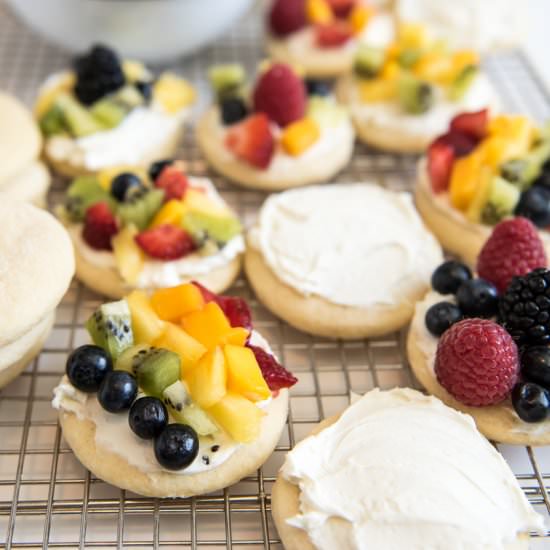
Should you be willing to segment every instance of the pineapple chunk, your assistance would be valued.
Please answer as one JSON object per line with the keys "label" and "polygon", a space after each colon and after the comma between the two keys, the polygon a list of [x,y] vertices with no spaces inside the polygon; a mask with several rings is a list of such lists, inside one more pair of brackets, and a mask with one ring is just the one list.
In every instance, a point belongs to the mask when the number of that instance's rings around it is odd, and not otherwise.
{"label": "pineapple chunk", "polygon": [[255,440],[259,436],[261,428],[261,422],[264,412],[246,398],[232,392],[228,392],[219,402],[210,408],[207,412],[221,428],[225,430],[235,441],[243,443],[248,443]]}
{"label": "pineapple chunk", "polygon": [[159,211],[155,215],[150,225],[151,228],[166,224],[175,225],[179,226],[186,211],[186,207],[182,201],[176,199],[172,199],[165,203]]}
{"label": "pineapple chunk", "polygon": [[424,48],[428,46],[429,39],[427,29],[423,25],[414,23],[401,23],[398,28],[398,42],[402,48]]}
{"label": "pineapple chunk", "polygon": [[171,323],[166,323],[165,331],[158,339],[153,342],[153,346],[173,351],[179,355],[181,362],[181,376],[184,377],[197,363],[207,350],[202,344],[188,334],[178,326]]}
{"label": "pineapple chunk", "polygon": [[[515,115],[503,115],[493,118],[489,123],[489,131],[490,137],[484,141],[488,142],[492,139],[508,142],[506,148],[505,152],[501,153],[500,162],[523,156],[528,153],[537,134],[537,129],[526,116]],[[504,145],[499,146],[504,149]]]}
{"label": "pineapple chunk", "polygon": [[397,94],[397,84],[395,80],[391,79],[376,79],[368,80],[362,79],[359,83],[359,95],[362,102],[368,103],[383,102],[390,101],[396,98]]}
{"label": "pineapple chunk", "polygon": [[134,343],[138,344],[142,343],[151,344],[161,336],[165,329],[165,323],[157,316],[150,303],[148,296],[144,291],[135,290],[126,297],[131,314],[134,337]]}
{"label": "pineapple chunk", "polygon": [[209,349],[218,345],[223,337],[231,331],[231,326],[225,315],[219,305],[214,302],[209,302],[202,310],[191,313],[183,317],[181,323],[183,328],[193,337],[199,341]]}
{"label": "pineapple chunk", "polygon": [[191,188],[186,191],[184,198],[184,204],[187,209],[190,210],[203,212],[219,216],[226,216],[232,213],[225,205],[220,205],[207,196],[205,193]]}
{"label": "pineapple chunk", "polygon": [[418,77],[425,80],[443,85],[450,84],[456,76],[456,68],[451,57],[439,52],[429,52],[421,57],[419,61],[415,64],[413,72]]}
{"label": "pineapple chunk", "polygon": [[478,186],[481,173],[481,168],[483,160],[483,155],[478,149],[472,153],[456,160],[453,165],[449,189],[451,202],[456,209],[466,211],[472,200]]}
{"label": "pineapple chunk", "polygon": [[220,345],[227,344],[231,344],[237,346],[244,346],[249,336],[249,331],[242,327],[234,327],[220,339]]}
{"label": "pineapple chunk", "polygon": [[73,72],[67,72],[60,75],[59,78],[52,87],[44,90],[40,92],[33,110],[36,118],[41,119],[53,106],[55,101],[60,93],[70,93],[74,86],[77,78]]}
{"label": "pineapple chunk", "polygon": [[249,348],[232,345],[225,345],[224,350],[225,359],[227,370],[228,384],[227,386],[229,391],[242,395],[251,401],[255,402],[264,400],[271,396],[271,392],[265,381],[253,351]]}
{"label": "pineapple chunk", "polygon": [[154,100],[161,104],[164,109],[169,113],[174,114],[186,107],[195,101],[196,94],[194,88],[184,79],[172,73],[164,72],[158,79],[154,85],[153,92],[153,96]]}
{"label": "pineapple chunk", "polygon": [[119,175],[126,172],[136,174],[143,182],[148,181],[148,176],[147,172],[144,168],[131,165],[117,165],[99,171],[97,176],[99,183],[103,189],[110,191],[112,180]]}
{"label": "pineapple chunk", "polygon": [[203,309],[205,303],[201,291],[193,283],[186,283],[170,288],[157,289],[151,296],[151,304],[156,313],[161,319],[166,321],[177,322],[185,315]]}
{"label": "pineapple chunk", "polygon": [[119,272],[124,281],[130,285],[134,286],[137,282],[144,265],[144,256],[142,251],[135,241],[135,237],[138,233],[138,230],[132,223],[122,229],[118,234],[113,237],[111,241],[116,264]]}
{"label": "pineapple chunk", "polygon": [[380,78],[383,80],[395,80],[400,76],[401,72],[401,68],[398,62],[394,60],[390,60],[385,63],[380,74]]}
{"label": "pineapple chunk", "polygon": [[126,80],[133,83],[134,82],[146,80],[150,80],[152,76],[150,72],[142,62],[135,60],[124,60],[122,63],[122,69]]}
{"label": "pineapple chunk", "polygon": [[227,375],[224,355],[220,347],[215,347],[204,355],[198,362],[195,367],[191,369],[185,374],[185,379],[194,402],[203,408],[207,408],[211,407],[220,401],[226,393],[227,383]]}

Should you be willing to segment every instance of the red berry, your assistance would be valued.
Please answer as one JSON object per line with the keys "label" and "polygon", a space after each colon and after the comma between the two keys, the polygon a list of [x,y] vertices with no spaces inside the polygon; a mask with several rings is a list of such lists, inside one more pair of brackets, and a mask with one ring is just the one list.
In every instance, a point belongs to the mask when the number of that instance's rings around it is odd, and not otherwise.
{"label": "red berry", "polygon": [[143,249],[145,253],[154,258],[164,260],[173,260],[181,258],[192,252],[196,248],[191,236],[182,229],[174,225],[165,224],[141,232],[135,238],[138,245]]}
{"label": "red berry", "polygon": [[273,4],[269,17],[269,23],[272,32],[277,35],[284,36],[301,29],[306,26],[307,22],[306,17],[305,0],[276,0]]}
{"label": "red berry", "polygon": [[427,154],[427,168],[432,188],[435,193],[440,193],[446,191],[449,185],[455,156],[453,148],[450,144],[437,140],[430,145]]}
{"label": "red berry", "polygon": [[166,201],[173,199],[181,200],[184,196],[189,184],[188,180],[184,172],[183,172],[175,166],[166,166],[155,180],[155,187],[165,190],[165,197]]}
{"label": "red berry", "polygon": [[205,302],[208,303],[212,301],[217,301],[218,296],[214,293],[207,289],[207,288],[197,281],[192,281],[192,284],[196,286],[200,291]]}
{"label": "red berry", "polygon": [[274,139],[269,124],[269,118],[263,113],[258,113],[248,117],[243,121],[232,126],[228,131],[226,137],[226,146],[240,159],[260,169],[266,169],[269,165],[274,152],[275,146]]}
{"label": "red berry", "polygon": [[86,211],[83,231],[82,235],[87,244],[93,248],[99,250],[112,250],[111,239],[118,231],[117,221],[111,211],[107,202],[99,202],[89,207]]}
{"label": "red berry", "polygon": [[533,223],[525,218],[519,217],[500,222],[493,230],[491,235],[484,245],[478,257],[477,268],[479,276],[493,283],[501,294],[505,291],[514,276],[522,276],[537,268],[547,267],[547,259],[544,246]]}
{"label": "red berry", "polygon": [[353,35],[353,30],[350,24],[345,21],[338,20],[327,24],[316,26],[316,42],[319,47],[324,48],[338,47],[346,43]]}
{"label": "red berry", "polygon": [[503,327],[492,321],[484,319],[473,318],[460,321],[445,331],[439,341],[435,362],[435,372],[438,382],[454,397],[463,404],[476,407],[497,404],[506,398],[517,381],[520,367],[517,347],[511,336]]}
{"label": "red berry", "polygon": [[461,132],[479,140],[483,139],[487,133],[489,118],[489,109],[484,109],[477,112],[463,113],[456,116],[452,119],[450,126],[451,131]]}
{"label": "red berry", "polygon": [[356,0],[327,0],[333,12],[336,17],[345,18],[349,15],[352,9],[356,3]]}
{"label": "red berry", "polygon": [[266,113],[271,120],[283,127],[304,117],[307,103],[307,93],[304,83],[292,70],[287,64],[275,63],[259,78],[254,91],[253,97],[254,111]]}
{"label": "red berry", "polygon": [[263,377],[271,391],[275,391],[292,386],[299,380],[277,362],[274,356],[269,354],[259,347],[248,344],[248,347],[253,351],[262,372]]}
{"label": "red berry", "polygon": [[433,143],[443,143],[452,147],[456,158],[468,155],[478,144],[478,140],[467,134],[456,131],[450,131],[437,138]]}

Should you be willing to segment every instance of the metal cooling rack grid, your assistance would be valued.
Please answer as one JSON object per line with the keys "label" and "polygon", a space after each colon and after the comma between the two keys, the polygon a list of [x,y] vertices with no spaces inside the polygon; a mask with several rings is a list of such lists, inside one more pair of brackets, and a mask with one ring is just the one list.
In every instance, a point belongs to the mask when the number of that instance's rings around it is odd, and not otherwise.
{"label": "metal cooling rack grid", "polygon": [[[301,380],[291,392],[291,409],[287,426],[273,455],[256,474],[219,493],[190,499],[156,500],[121,491],[91,476],[78,462],[62,438],[50,403],[52,390],[63,371],[66,356],[73,347],[88,341],[82,324],[102,299],[74,281],[58,310],[54,330],[42,352],[23,374],[0,393],[0,548],[282,548],[270,516],[270,489],[285,453],[321,419],[338,412],[347,405],[350,390],[361,393],[374,387],[417,386],[406,364],[403,332],[368,341],[340,342],[311,337],[297,331],[272,316],[256,300],[244,277],[240,279],[231,291],[247,298],[251,304],[257,328],[266,336],[281,359]],[[67,66],[68,55],[32,34],[9,14],[0,0],[0,89],[6,89],[30,103],[39,84],[50,74]],[[209,102],[203,69],[216,62],[239,59],[252,72],[260,57],[261,30],[258,13],[253,13],[228,35],[206,50],[173,68],[186,75],[198,86],[202,100],[196,113]],[[501,94],[506,107],[527,112],[541,121],[550,116],[550,100],[536,76],[520,53],[487,61],[487,67]],[[550,449],[500,446],[530,501],[546,519],[550,530]],[[409,189],[414,172],[414,159],[374,152],[357,145],[354,161],[337,180],[373,180],[393,189]],[[240,190],[209,172],[195,145],[191,128],[187,128],[181,153],[192,173],[209,175],[248,224],[252,222],[265,195],[259,192]],[[52,205],[60,201],[64,187],[57,181],[50,196]],[[533,539],[532,548],[550,548],[549,538]]]}

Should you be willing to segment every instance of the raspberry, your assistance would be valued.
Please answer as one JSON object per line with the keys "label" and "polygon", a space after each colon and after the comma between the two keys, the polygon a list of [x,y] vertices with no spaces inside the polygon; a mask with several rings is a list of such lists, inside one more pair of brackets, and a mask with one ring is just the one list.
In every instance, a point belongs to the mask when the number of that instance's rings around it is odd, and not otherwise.
{"label": "raspberry", "polygon": [[151,257],[163,260],[175,260],[190,254],[196,248],[191,236],[182,229],[176,226],[168,224],[164,224],[141,232],[135,238],[138,245]]}
{"label": "raspberry", "polygon": [[306,19],[305,0],[276,0],[272,6],[269,18],[270,27],[272,32],[277,35],[284,36],[301,29],[307,25]]}
{"label": "raspberry", "polygon": [[173,199],[182,200],[189,185],[186,175],[177,167],[173,166],[165,166],[155,180],[154,185],[158,188],[165,190],[165,200],[167,201]]}
{"label": "raspberry", "polygon": [[504,220],[497,225],[483,247],[478,257],[477,268],[479,276],[493,283],[500,293],[504,292],[514,276],[524,275],[537,268],[547,266],[547,260],[544,246],[538,234],[536,227],[526,218],[519,217],[514,219]]}
{"label": "raspberry", "polygon": [[519,369],[519,359],[517,346],[508,332],[501,326],[491,320],[472,318],[458,322],[445,331],[439,341],[435,362],[435,372],[438,381],[452,396],[465,405],[478,407],[492,405],[500,402],[507,397],[518,379]]}
{"label": "raspberry", "polygon": [[111,237],[117,233],[118,229],[116,220],[109,207],[108,202],[99,202],[89,207],[86,211],[83,231],[82,235],[87,244],[91,247],[98,250],[112,250]]}
{"label": "raspberry", "polygon": [[248,347],[253,351],[262,372],[263,377],[267,384],[270,390],[275,391],[293,386],[298,380],[291,373],[278,363],[274,356],[269,354],[259,347],[248,344]]}
{"label": "raspberry", "polygon": [[254,111],[266,113],[270,119],[283,127],[304,117],[307,98],[306,88],[302,80],[285,64],[275,63],[260,78],[256,85],[253,96]]}

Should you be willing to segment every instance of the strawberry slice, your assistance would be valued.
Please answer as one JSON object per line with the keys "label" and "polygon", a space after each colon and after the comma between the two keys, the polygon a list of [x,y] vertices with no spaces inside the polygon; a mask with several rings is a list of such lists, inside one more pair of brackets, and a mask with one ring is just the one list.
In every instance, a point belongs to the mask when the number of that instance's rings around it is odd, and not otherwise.
{"label": "strawberry slice", "polygon": [[351,26],[347,21],[337,20],[327,24],[316,26],[315,31],[316,42],[319,47],[324,48],[338,47],[346,43],[353,35],[353,30]]}
{"label": "strawberry slice", "polygon": [[306,15],[305,0],[276,0],[273,5],[269,17],[269,22],[271,30],[274,34],[281,36],[285,36],[303,28],[307,25]]}
{"label": "strawberry slice", "polygon": [[176,226],[168,224],[164,224],[151,229],[143,231],[136,236],[135,240],[145,253],[154,258],[164,260],[173,260],[181,258],[192,252],[195,248],[194,242],[189,234],[182,229]]}
{"label": "strawberry slice", "polygon": [[285,388],[288,388],[297,383],[298,379],[282,366],[277,361],[274,356],[269,354],[261,348],[248,344],[246,345],[253,351],[262,372],[263,377],[267,384],[270,390],[275,391]]}
{"label": "strawberry slice", "polygon": [[432,189],[435,193],[440,193],[446,191],[449,185],[453,164],[455,159],[455,154],[452,146],[446,142],[437,140],[431,144],[428,150],[427,157],[427,167],[431,183]]}
{"label": "strawberry slice", "polygon": [[189,186],[188,180],[184,172],[175,166],[165,166],[155,180],[154,185],[158,188],[165,190],[165,200],[177,199],[180,200],[184,197],[186,191]]}
{"label": "strawberry slice", "polygon": [[82,235],[86,243],[91,247],[98,250],[112,250],[111,237],[117,233],[118,229],[117,222],[107,202],[103,201],[90,206],[86,211],[83,231]]}
{"label": "strawberry slice", "polygon": [[342,18],[346,18],[350,13],[352,9],[356,3],[356,0],[327,0],[327,1],[333,12],[336,17]]}
{"label": "strawberry slice", "polygon": [[259,169],[266,169],[269,165],[274,152],[275,146],[274,139],[269,124],[269,119],[265,113],[257,113],[248,117],[240,123],[233,125],[227,133],[226,138],[226,146],[240,159]]}
{"label": "strawberry slice", "polygon": [[463,113],[454,117],[451,122],[450,128],[452,132],[461,132],[479,140],[483,139],[487,133],[489,118],[489,109],[484,109],[477,112]]}
{"label": "strawberry slice", "polygon": [[446,144],[452,147],[455,157],[461,157],[469,154],[478,144],[478,140],[470,135],[457,131],[451,131],[437,138],[434,143],[436,142]]}

